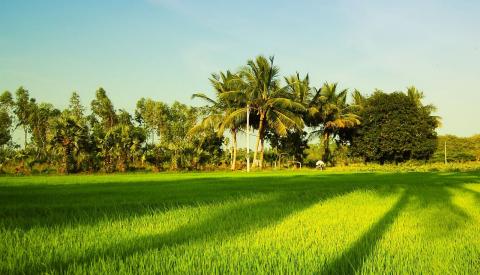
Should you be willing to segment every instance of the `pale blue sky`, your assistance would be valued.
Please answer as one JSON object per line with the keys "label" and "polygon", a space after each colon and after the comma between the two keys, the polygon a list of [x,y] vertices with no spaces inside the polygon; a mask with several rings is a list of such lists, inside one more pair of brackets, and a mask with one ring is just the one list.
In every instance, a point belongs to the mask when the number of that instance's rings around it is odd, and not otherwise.
{"label": "pale blue sky", "polygon": [[197,91],[211,92],[208,79],[211,72],[237,68],[258,54],[274,55],[284,75],[296,72],[309,73],[314,86],[319,86],[325,81],[338,82],[341,87],[370,92],[376,87],[388,91],[403,90],[410,85],[415,85],[426,94],[426,102],[437,106],[444,125],[439,132],[466,136],[480,132],[480,1],[373,1],[254,1],[90,0],[79,1],[51,0],[1,0],[0,5],[0,89],[13,91],[21,85],[29,89],[38,100],[51,102],[60,107],[65,107],[72,91],[79,91],[84,104],[88,105],[98,87],[104,86],[117,108],[132,110],[140,97],[149,97],[167,102],[176,100],[191,104],[190,95]]}

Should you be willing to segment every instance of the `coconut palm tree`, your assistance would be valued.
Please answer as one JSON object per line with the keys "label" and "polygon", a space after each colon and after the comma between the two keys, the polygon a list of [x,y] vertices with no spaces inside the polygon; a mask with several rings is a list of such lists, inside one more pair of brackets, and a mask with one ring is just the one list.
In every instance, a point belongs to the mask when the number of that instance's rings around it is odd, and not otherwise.
{"label": "coconut palm tree", "polygon": [[313,90],[310,86],[309,75],[307,74],[302,80],[299,73],[297,73],[288,77],[285,77],[285,83],[286,81],[288,91],[291,95],[293,100],[297,101],[296,102],[304,104],[306,108],[311,99]]}
{"label": "coconut palm tree", "polygon": [[[424,98],[424,93],[413,86],[411,86],[407,88],[407,92],[406,93],[409,98],[414,102],[417,108],[421,109],[425,112],[430,114],[436,112],[437,110],[436,106],[432,105],[433,104],[423,105],[422,101]],[[436,121],[437,127],[441,126],[441,117],[439,116],[430,116]]]}
{"label": "coconut palm tree", "polygon": [[213,99],[207,96],[203,93],[196,93],[192,95],[192,98],[198,98],[202,99],[208,103],[207,113],[200,123],[190,130],[190,134],[209,128],[215,130],[220,137],[224,134],[225,129],[229,129],[232,136],[232,146],[231,171],[236,169],[237,150],[238,146],[237,141],[237,135],[239,130],[245,122],[245,115],[239,114],[232,119],[226,120],[225,118],[230,116],[231,113],[245,105],[245,99],[242,93],[238,93],[237,97],[225,98],[220,95],[226,93],[239,91],[242,88],[237,84],[240,83],[237,75],[228,71],[225,73],[215,74],[209,79],[216,93],[217,99]]}
{"label": "coconut palm tree", "polygon": [[362,94],[359,90],[355,89],[352,94],[353,103],[352,107],[357,113],[363,110],[365,106],[367,98],[366,96]]}
{"label": "coconut palm tree", "polygon": [[407,96],[414,102],[417,107],[419,107],[423,106],[423,105],[421,101],[424,97],[424,96],[423,92],[419,91],[416,87],[412,86],[407,88]]}
{"label": "coconut palm tree", "polygon": [[349,105],[346,100],[348,92],[346,89],[337,92],[337,83],[331,84],[325,82],[321,89],[317,89],[310,105],[317,110],[312,113],[314,119],[313,120],[319,123],[319,128],[310,134],[314,136],[320,136],[324,144],[324,149],[323,162],[331,162],[331,154],[329,146],[330,139],[337,137],[340,131],[354,127],[360,124],[359,116],[353,112],[353,105]]}
{"label": "coconut palm tree", "polygon": [[235,80],[238,90],[229,92],[221,93],[220,98],[227,100],[231,100],[240,98],[246,101],[246,105],[242,106],[229,114],[225,119],[226,123],[245,116],[251,109],[258,123],[257,130],[258,132],[256,140],[253,165],[261,168],[263,162],[264,144],[266,129],[270,129],[280,135],[283,136],[287,134],[287,130],[293,128],[302,129],[304,124],[302,118],[298,113],[305,109],[303,105],[294,101],[292,96],[288,91],[289,85],[281,86],[279,75],[279,68],[274,65],[274,57],[268,59],[263,56],[259,56],[254,60],[249,60],[246,66],[241,69],[239,73],[240,77]]}
{"label": "coconut palm tree", "polygon": [[316,126],[321,123],[316,116],[319,112],[319,109],[322,103],[319,100],[320,95],[315,88],[310,86],[309,76],[308,74],[302,79],[298,72],[296,74],[285,78],[287,85],[288,92],[291,96],[294,101],[302,104],[305,108],[302,113],[304,122],[308,126]]}

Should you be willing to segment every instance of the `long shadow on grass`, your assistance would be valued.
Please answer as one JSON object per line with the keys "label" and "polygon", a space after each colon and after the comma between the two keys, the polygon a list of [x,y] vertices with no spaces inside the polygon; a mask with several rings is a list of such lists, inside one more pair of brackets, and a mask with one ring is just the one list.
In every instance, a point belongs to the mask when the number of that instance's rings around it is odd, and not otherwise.
{"label": "long shadow on grass", "polygon": [[475,200],[480,204],[480,192],[473,190],[461,185],[454,185],[456,186],[452,186],[452,188],[461,192],[466,193],[467,193],[474,196]]}
{"label": "long shadow on grass", "polygon": [[[87,250],[81,255],[66,259],[59,259],[37,265],[27,265],[25,272],[34,273],[45,271],[55,271],[64,272],[72,265],[86,265],[99,259],[108,259],[117,260],[152,250],[210,239],[224,239],[274,224],[293,214],[321,201],[340,196],[356,190],[372,190],[381,195],[390,195],[404,189],[405,194],[396,205],[347,251],[325,270],[337,273],[336,270],[360,270],[364,261],[371,255],[376,245],[403,209],[413,201],[419,209],[435,205],[444,207],[460,220],[469,218],[464,211],[451,203],[451,195],[445,187],[460,185],[480,179],[477,175],[463,178],[456,175],[447,175],[427,173],[413,173],[407,174],[334,174],[305,176],[253,177],[198,179],[188,179],[159,184],[154,182],[138,184],[97,184],[85,187],[77,186],[68,197],[74,199],[77,204],[72,211],[79,218],[66,224],[71,226],[97,222],[106,218],[111,221],[140,216],[144,214],[173,209],[179,206],[192,206],[212,204],[232,205],[212,214],[207,218],[180,227],[164,234],[144,236],[126,240],[97,249]],[[18,222],[17,226],[33,225],[37,226],[56,227],[64,225],[61,218],[66,219],[68,213],[59,208],[52,214],[46,214],[49,222],[43,223],[9,217],[11,221]],[[64,194],[71,189],[63,185],[60,190],[44,191],[46,206],[55,204],[51,201],[59,194]],[[38,206],[28,203],[18,206],[24,210],[21,215],[27,215],[25,211]],[[91,209],[87,206],[97,199],[105,201]],[[246,203],[232,203],[240,198],[251,197]],[[18,193],[29,189],[14,189],[17,199],[21,197]],[[131,200],[135,201],[119,208],[117,204]],[[78,199],[82,194],[86,194],[88,199]],[[265,200],[255,200],[258,196],[266,198]],[[63,200],[61,205],[65,205],[68,201]],[[12,199],[6,205],[12,205]],[[432,219],[442,219],[436,216]],[[5,190],[0,188],[0,193]]]}
{"label": "long shadow on grass", "polygon": [[[278,183],[278,178],[265,178],[249,182],[248,179],[224,178],[191,178],[193,179],[163,180],[153,180],[146,182],[120,182],[88,184],[90,183],[77,184],[34,186],[0,186],[0,226],[9,228],[29,229],[33,227],[42,227],[49,228],[63,226],[93,225],[103,220],[121,220],[161,211],[167,211],[177,208],[223,202],[252,194],[270,193],[281,187]],[[256,182],[261,186],[255,186]]]}
{"label": "long shadow on grass", "polygon": [[[464,210],[453,203],[452,200],[453,195],[447,188],[454,188],[472,192],[479,196],[479,194],[462,186],[466,183],[476,183],[480,182],[480,178],[476,176],[462,177],[457,175],[439,174],[412,173],[408,174],[397,174],[402,175],[405,180],[418,178],[418,180],[412,184],[399,184],[404,190],[402,195],[398,200],[374,225],[339,256],[324,267],[321,274],[354,274],[360,272],[367,259],[371,256],[379,242],[388,231],[391,226],[399,216],[407,207],[411,207],[410,211],[420,212],[427,208],[439,209],[431,215],[426,219],[421,222],[427,226],[425,234],[431,237],[436,237],[443,236],[455,230],[462,225],[465,221],[471,218]],[[444,220],[446,216],[449,220]]]}
{"label": "long shadow on grass", "polygon": [[163,234],[148,235],[129,239],[103,247],[85,251],[84,255],[64,260],[57,260],[43,265],[32,265],[27,267],[27,272],[35,272],[55,271],[63,273],[72,265],[87,265],[99,259],[106,259],[121,260],[135,254],[139,254],[153,250],[157,250],[170,246],[174,246],[206,240],[217,239],[229,239],[243,233],[247,233],[279,222],[288,216],[307,208],[321,201],[340,196],[361,189],[368,189],[377,191],[381,193],[387,192],[382,186],[372,183],[366,186],[359,184],[353,184],[349,181],[334,179],[328,181],[318,182],[326,177],[286,177],[276,178],[267,178],[268,182],[256,183],[271,185],[267,192],[253,193],[248,196],[235,200],[231,200],[225,204],[218,204],[223,209],[215,210],[213,214],[202,220],[195,221]]}
{"label": "long shadow on grass", "polygon": [[103,220],[122,220],[162,211],[168,211],[176,208],[224,202],[240,197],[261,194],[270,194],[274,192],[281,192],[295,196],[305,196],[311,193],[325,195],[343,192],[343,190],[381,188],[381,184],[371,183],[371,176],[365,174],[357,176],[351,175],[304,176],[281,176],[192,178],[173,180],[153,180],[145,182],[117,182],[88,184],[84,183],[80,184],[20,186],[0,186],[0,227],[27,230],[34,227],[53,228],[82,225],[94,225]]}
{"label": "long shadow on grass", "polygon": [[405,191],[398,200],[384,216],[379,220],[360,238],[351,245],[349,249],[333,261],[329,263],[322,273],[329,274],[353,274],[361,270],[361,268],[366,259],[371,255],[376,246],[376,245],[394,222],[401,212],[406,207],[409,196]]}

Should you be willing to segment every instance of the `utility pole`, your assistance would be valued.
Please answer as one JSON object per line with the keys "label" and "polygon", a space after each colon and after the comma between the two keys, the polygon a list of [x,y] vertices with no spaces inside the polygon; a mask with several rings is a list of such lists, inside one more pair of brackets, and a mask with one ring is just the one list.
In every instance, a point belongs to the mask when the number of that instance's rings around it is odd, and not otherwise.
{"label": "utility pole", "polygon": [[445,140],[444,147],[444,163],[447,164],[447,147],[446,146],[447,142]]}
{"label": "utility pole", "polygon": [[246,147],[247,153],[247,172],[250,172],[250,160],[249,151],[250,153],[249,146],[250,133],[249,124],[249,118],[250,106],[251,105],[247,104],[247,127],[246,131],[247,139],[246,144],[247,142],[247,149]]}

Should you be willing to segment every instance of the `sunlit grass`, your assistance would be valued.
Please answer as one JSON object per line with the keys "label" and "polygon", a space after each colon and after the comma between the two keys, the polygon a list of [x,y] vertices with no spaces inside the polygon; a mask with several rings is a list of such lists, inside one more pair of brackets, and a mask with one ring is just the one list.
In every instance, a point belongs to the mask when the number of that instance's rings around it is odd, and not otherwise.
{"label": "sunlit grass", "polygon": [[0,273],[173,273],[283,273],[457,273],[480,274],[480,173],[372,173],[354,174],[322,173],[309,171],[294,174],[269,172],[250,175],[225,173],[92,176],[64,177],[66,176],[0,178]]}

